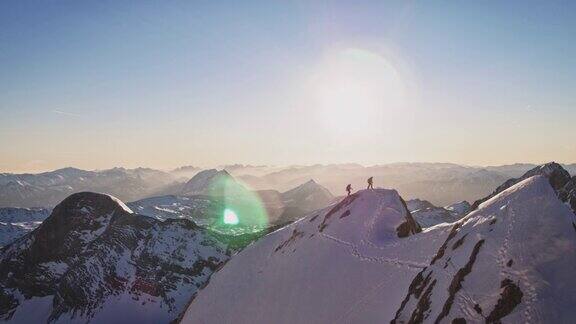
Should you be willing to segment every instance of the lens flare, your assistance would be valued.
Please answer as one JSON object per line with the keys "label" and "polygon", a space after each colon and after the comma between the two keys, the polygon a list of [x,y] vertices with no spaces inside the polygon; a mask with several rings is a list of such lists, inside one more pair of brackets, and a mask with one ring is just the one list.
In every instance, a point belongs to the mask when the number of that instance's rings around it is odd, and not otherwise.
{"label": "lens flare", "polygon": [[209,206],[205,213],[206,221],[209,225],[210,229],[219,234],[234,236],[238,236],[239,242],[234,242],[240,244],[242,240],[251,235],[261,235],[265,229],[269,228],[269,220],[267,208],[261,199],[258,192],[253,191],[233,178],[229,173],[223,170],[219,172],[208,181],[207,194],[209,198]]}
{"label": "lens flare", "polygon": [[239,219],[237,215],[233,210],[229,209],[225,209],[224,211],[223,220],[224,224],[231,225],[236,225],[239,223]]}

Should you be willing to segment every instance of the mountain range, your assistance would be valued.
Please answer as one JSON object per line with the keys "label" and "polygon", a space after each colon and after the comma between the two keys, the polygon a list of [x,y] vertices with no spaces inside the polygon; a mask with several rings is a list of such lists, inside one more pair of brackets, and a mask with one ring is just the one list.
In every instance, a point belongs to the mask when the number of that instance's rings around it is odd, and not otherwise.
{"label": "mountain range", "polygon": [[[152,197],[128,203],[128,206],[142,215],[149,216],[161,221],[168,219],[188,219],[203,227],[208,227],[229,234],[240,234],[259,233],[264,230],[280,225],[284,225],[304,216],[307,212],[327,206],[335,199],[330,192],[312,180],[285,193],[271,190],[253,192],[247,189],[224,170],[206,170],[197,174],[184,184],[180,190],[179,194]],[[11,242],[38,227],[41,223],[50,213],[50,209],[40,208],[25,208],[3,207],[0,211],[0,247]],[[233,227],[222,223],[222,217],[226,210],[231,210],[238,214],[242,222]]]}
{"label": "mountain range", "polygon": [[131,169],[117,168],[99,171],[89,171],[73,168],[66,168],[37,174],[20,174],[0,173],[0,207],[43,207],[48,208],[53,207],[71,194],[84,191],[103,192],[116,196],[125,201],[130,201],[154,195],[158,192],[162,192],[172,186],[177,177],[167,172],[144,168]]}
{"label": "mountain range", "polygon": [[[357,164],[338,164],[282,167],[276,166],[224,165],[217,169],[224,170],[252,191],[273,190],[284,192],[313,179],[332,193],[338,195],[345,194],[344,187],[350,183],[356,189],[364,188],[368,177],[374,177],[376,187],[395,188],[406,199],[417,198],[427,200],[438,206],[444,206],[464,200],[473,201],[490,193],[499,185],[510,178],[517,178],[536,165],[520,164],[486,167],[465,166],[447,163],[394,163],[367,167]],[[192,166],[187,166],[168,171],[163,171],[146,168],[128,169],[123,168],[95,171],[67,168],[36,174],[22,174],[0,173],[0,207],[38,207],[51,208],[72,193],[84,191],[101,192],[111,194],[124,201],[133,201],[156,196],[181,194],[186,182],[203,169]],[[570,174],[576,174],[576,163],[563,166]]]}
{"label": "mountain range", "polygon": [[[260,230],[273,226],[290,223],[303,216],[308,212],[325,207],[335,201],[335,197],[325,188],[311,180],[283,193],[273,190],[252,191],[245,187],[226,171],[213,169],[199,172],[186,183],[178,195],[170,195],[148,198],[129,203],[129,207],[141,214],[161,220],[172,218],[187,218],[202,226],[239,231],[242,227],[249,231]],[[220,222],[226,210],[231,210],[238,214],[240,223],[232,228]]]}

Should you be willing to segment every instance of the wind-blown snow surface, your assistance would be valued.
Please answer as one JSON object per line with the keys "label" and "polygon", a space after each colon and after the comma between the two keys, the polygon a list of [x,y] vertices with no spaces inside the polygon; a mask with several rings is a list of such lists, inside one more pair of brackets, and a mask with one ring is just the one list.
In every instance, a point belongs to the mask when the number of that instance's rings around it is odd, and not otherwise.
{"label": "wind-blown snow surface", "polygon": [[400,200],[395,191],[361,191],[354,200],[331,215],[327,226],[321,231],[321,223],[331,214],[328,209],[311,216],[267,236],[243,251],[212,277],[209,285],[196,296],[183,317],[183,323],[379,323],[393,321],[397,323],[463,323],[462,319],[472,322],[537,323],[571,323],[575,317],[576,287],[573,272],[576,267],[576,233],[572,223],[576,217],[567,205],[560,201],[546,177],[536,176],[517,183],[481,204],[478,209],[455,224],[441,224],[406,238],[390,236],[390,224],[395,222]]}

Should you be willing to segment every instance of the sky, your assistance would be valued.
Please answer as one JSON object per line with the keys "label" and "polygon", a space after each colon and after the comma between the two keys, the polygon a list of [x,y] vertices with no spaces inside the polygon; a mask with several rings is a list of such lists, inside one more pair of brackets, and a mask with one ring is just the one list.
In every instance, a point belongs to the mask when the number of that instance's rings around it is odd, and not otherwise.
{"label": "sky", "polygon": [[0,1],[0,172],[33,172],[72,166],[87,169],[141,166],[168,169],[183,165],[210,166],[233,163],[281,165],[354,162],[368,165],[395,162],[451,162],[472,165],[493,165],[520,162],[576,162],[576,3],[572,1],[116,1]]}

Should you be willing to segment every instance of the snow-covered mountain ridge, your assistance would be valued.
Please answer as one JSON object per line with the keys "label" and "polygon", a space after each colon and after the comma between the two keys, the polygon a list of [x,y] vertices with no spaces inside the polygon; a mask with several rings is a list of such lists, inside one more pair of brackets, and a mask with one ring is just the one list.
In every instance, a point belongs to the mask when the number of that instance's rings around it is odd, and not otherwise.
{"label": "snow-covered mountain ridge", "polygon": [[[292,323],[352,321],[354,317],[349,318],[338,310],[347,310],[355,303],[355,299],[361,300],[366,293],[381,294],[375,287],[389,286],[387,293],[396,286],[400,299],[402,285],[407,285],[415,274],[426,265],[427,257],[435,251],[441,243],[441,239],[431,238],[427,232],[416,234],[421,230],[413,220],[397,192],[393,190],[378,189],[361,191],[342,200],[339,204],[314,213],[280,230],[266,236],[238,254],[213,276],[209,285],[199,293],[188,309],[182,323],[194,323],[211,322],[224,323],[232,321],[240,323]],[[391,313],[395,305],[375,305],[372,311],[379,312],[387,307]],[[439,226],[434,235],[447,235],[449,228]],[[396,273],[398,277],[384,276],[385,271]],[[355,271],[361,267],[361,275]],[[227,307],[220,308],[216,303]]]}
{"label": "snow-covered mountain ridge", "polygon": [[455,223],[438,225],[404,238],[392,235],[390,224],[397,222],[402,200],[390,191],[362,191],[342,202],[339,208],[333,207],[314,213],[287,227],[268,235],[241,252],[211,278],[210,283],[193,300],[182,319],[182,323],[227,322],[244,323],[373,323],[378,322],[413,323],[570,323],[576,314],[572,306],[576,301],[576,283],[571,270],[576,268],[576,216],[567,202],[572,198],[567,187],[573,179],[558,181],[561,171],[549,172],[549,167],[544,167],[483,200],[474,211]]}

